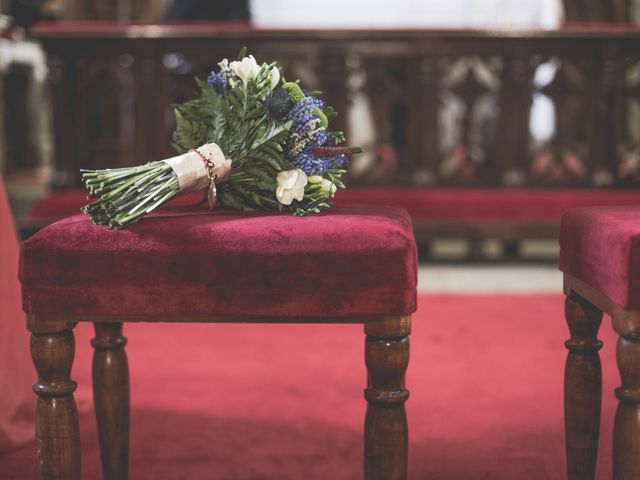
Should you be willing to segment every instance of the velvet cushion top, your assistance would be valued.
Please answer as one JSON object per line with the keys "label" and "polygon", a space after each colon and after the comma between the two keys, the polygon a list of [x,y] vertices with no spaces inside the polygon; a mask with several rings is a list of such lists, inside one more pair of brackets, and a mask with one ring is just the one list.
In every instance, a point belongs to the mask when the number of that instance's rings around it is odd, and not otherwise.
{"label": "velvet cushion top", "polygon": [[20,272],[24,311],[30,314],[83,316],[124,315],[147,315],[213,317],[241,316],[258,317],[342,317],[366,315],[409,314],[416,310],[416,251],[411,222],[406,212],[392,207],[370,206],[337,206],[322,214],[299,217],[289,215],[237,212],[189,207],[162,210],[123,230],[111,230],[92,224],[88,216],[78,215],[64,219],[43,229],[24,243],[21,254]]}
{"label": "velvet cushion top", "polygon": [[562,218],[560,237],[560,270],[599,290],[620,306],[627,309],[640,309],[640,207],[631,206],[627,207],[594,207],[569,210]]}

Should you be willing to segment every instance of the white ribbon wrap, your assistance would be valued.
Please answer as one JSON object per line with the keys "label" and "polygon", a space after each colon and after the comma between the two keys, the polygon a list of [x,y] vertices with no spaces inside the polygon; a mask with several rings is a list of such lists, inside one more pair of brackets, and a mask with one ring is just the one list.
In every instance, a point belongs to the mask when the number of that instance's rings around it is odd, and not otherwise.
{"label": "white ribbon wrap", "polygon": [[[209,184],[208,170],[199,154],[193,151],[164,160],[173,169],[177,176],[181,193],[192,191],[205,189]],[[220,147],[215,143],[210,143],[196,148],[205,158],[210,159],[214,165],[213,172],[216,176],[215,183],[221,183],[229,179],[232,161],[226,158]]]}

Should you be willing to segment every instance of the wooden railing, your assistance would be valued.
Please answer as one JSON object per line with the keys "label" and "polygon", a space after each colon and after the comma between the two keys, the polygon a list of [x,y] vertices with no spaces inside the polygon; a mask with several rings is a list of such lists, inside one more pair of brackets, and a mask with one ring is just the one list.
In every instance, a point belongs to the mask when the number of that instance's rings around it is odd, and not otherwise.
{"label": "wooden railing", "polygon": [[288,78],[300,78],[308,88],[324,90],[324,98],[340,112],[333,125],[368,150],[352,163],[351,185],[508,187],[533,186],[631,187],[640,185],[640,29],[632,27],[574,26],[555,31],[303,30],[257,30],[241,24],[145,25],[62,23],[37,25],[32,33],[41,40],[49,56],[55,120],[55,183],[60,186],[76,185],[80,167],[112,167],[136,164],[173,155],[169,142],[174,128],[172,104],[185,100],[194,91],[194,76],[205,76],[222,57],[235,58],[243,45],[261,61],[277,60],[287,67]]}

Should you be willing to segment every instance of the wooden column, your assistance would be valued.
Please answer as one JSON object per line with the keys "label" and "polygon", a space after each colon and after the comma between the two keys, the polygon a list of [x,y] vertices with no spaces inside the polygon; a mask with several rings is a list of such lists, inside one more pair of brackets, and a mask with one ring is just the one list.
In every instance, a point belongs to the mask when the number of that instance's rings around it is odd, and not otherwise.
{"label": "wooden column", "polygon": [[636,325],[624,322],[614,321],[614,327],[620,336],[617,345],[616,355],[617,363],[621,378],[621,387],[617,388],[615,392],[619,402],[615,416],[613,450],[613,480],[622,480],[640,478],[640,334]]}
{"label": "wooden column", "polygon": [[410,317],[389,317],[379,320],[365,323],[366,342],[365,347],[365,360],[368,371],[368,386],[364,393],[368,404],[365,420],[365,480],[401,480],[407,478],[408,446],[408,430],[404,404],[410,393],[405,387],[405,374],[409,358],[409,349]]}
{"label": "wooden column", "polygon": [[130,406],[128,365],[126,353],[124,349],[127,339],[122,336],[122,323],[94,323],[96,336],[91,342],[95,350],[93,360],[93,390],[104,480],[126,480],[128,476],[129,427],[129,410]]}
{"label": "wooden column", "polygon": [[74,336],[72,330],[76,323],[60,322],[33,322],[28,326],[32,333],[30,344],[32,357],[38,376],[38,382],[32,387],[38,397],[36,409],[36,441],[38,472],[38,478],[42,480],[76,480],[80,478],[80,442],[77,410],[73,394],[76,388],[76,382],[71,380],[70,376],[75,350]]}
{"label": "wooden column", "polygon": [[435,184],[438,176],[439,152],[439,131],[440,93],[437,60],[437,56],[425,52],[419,59],[419,75],[417,75],[417,87],[415,91],[416,103],[420,105],[414,115],[417,120],[413,126],[415,130],[414,137],[418,143],[417,149],[414,153],[414,170],[420,174],[421,184],[431,186]]}
{"label": "wooden column", "polygon": [[504,60],[504,64],[502,76],[502,88],[499,93],[499,104],[500,116],[498,120],[499,129],[501,133],[496,150],[498,155],[497,164],[499,171],[499,179],[500,186],[511,187],[519,187],[526,183],[529,166],[529,120],[532,102],[532,78],[534,71],[531,65],[531,54],[529,50],[516,42],[508,41]]}
{"label": "wooden column", "polygon": [[566,360],[564,386],[565,427],[568,480],[586,480],[595,478],[596,461],[598,444],[601,406],[602,386],[601,364],[598,352],[602,346],[602,342],[598,341],[597,335],[602,319],[602,312],[584,299],[573,293],[565,301],[565,316],[572,336],[565,344],[569,352]]}

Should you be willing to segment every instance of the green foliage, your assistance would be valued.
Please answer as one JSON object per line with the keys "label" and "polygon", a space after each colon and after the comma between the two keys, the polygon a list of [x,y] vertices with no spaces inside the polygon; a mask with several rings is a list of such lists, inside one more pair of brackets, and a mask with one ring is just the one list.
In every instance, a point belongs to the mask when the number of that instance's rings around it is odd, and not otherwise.
{"label": "green foliage", "polygon": [[314,107],[313,111],[315,115],[317,115],[319,119],[321,127],[326,129],[328,126],[328,119],[327,117],[320,108],[316,107]]}
{"label": "green foliage", "polygon": [[[305,186],[304,201],[288,206],[279,203],[276,197],[277,177],[280,172],[295,169],[285,149],[291,126],[289,121],[277,121],[267,115],[265,100],[271,89],[271,71],[275,64],[263,65],[244,80],[230,70],[226,63],[220,65],[228,86],[216,84],[216,89],[204,81],[196,79],[197,91],[194,98],[174,107],[177,135],[172,145],[180,154],[214,141],[232,162],[229,179],[217,185],[218,199],[222,206],[238,210],[256,211],[261,210],[291,212],[300,215],[315,213],[330,206],[329,200],[336,188],[345,188],[340,179],[345,170],[331,169],[321,179],[316,177]],[[134,222],[160,205],[178,195],[180,190],[177,176],[169,164],[163,161],[155,161],[140,166],[117,169],[81,171],[91,198],[98,198],[83,209],[95,223],[112,228],[121,228]],[[286,82],[281,71],[281,86],[295,104],[306,96],[297,82]],[[316,109],[315,113],[320,119],[320,127],[327,128],[329,119],[337,113],[328,105],[323,111]],[[344,142],[344,133],[333,132],[328,143],[334,145]],[[238,60],[245,58],[246,48],[242,48]]]}
{"label": "green foliage", "polygon": [[304,93],[298,84],[293,82],[286,82],[281,86],[287,93],[289,98],[293,103],[297,103],[305,97]]}
{"label": "green foliage", "polygon": [[334,108],[331,106],[326,105],[324,109],[324,113],[328,119],[330,119],[338,115]]}
{"label": "green foliage", "polygon": [[332,145],[339,145],[345,142],[346,140],[344,133],[341,131],[333,131],[335,132],[331,132],[329,142]]}
{"label": "green foliage", "polygon": [[250,78],[245,86],[239,78],[233,79],[235,83],[224,95],[219,95],[206,82],[196,79],[199,91],[196,97],[175,108],[177,130],[180,141],[176,146],[179,153],[212,142],[219,145],[227,157],[233,160],[229,181],[218,185],[218,194],[221,205],[236,209],[251,210],[278,209],[275,195],[278,171],[295,168],[285,157],[283,150],[290,126],[290,122],[276,122],[266,117],[265,98],[271,89],[270,72],[272,65],[262,66],[255,77]]}

